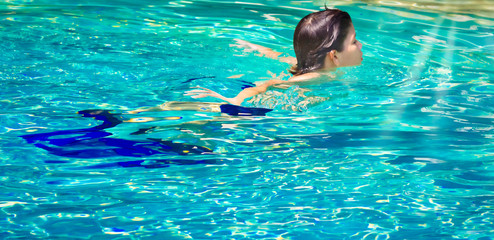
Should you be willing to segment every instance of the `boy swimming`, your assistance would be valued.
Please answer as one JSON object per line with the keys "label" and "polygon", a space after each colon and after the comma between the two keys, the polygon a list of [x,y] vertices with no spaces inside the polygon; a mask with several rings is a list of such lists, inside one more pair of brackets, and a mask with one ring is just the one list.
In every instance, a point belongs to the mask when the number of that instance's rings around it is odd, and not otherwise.
{"label": "boy swimming", "polygon": [[[326,9],[326,10],[310,14],[302,19],[296,27],[294,37],[294,48],[296,55],[296,64],[291,68],[292,77],[286,81],[276,79],[268,81],[257,86],[244,89],[236,97],[227,98],[211,90],[204,88],[192,90],[186,93],[194,98],[215,97],[223,100],[229,103],[168,102],[158,107],[136,110],[126,113],[131,114],[147,111],[180,110],[189,110],[225,113],[236,116],[241,115],[262,116],[273,109],[259,108],[248,108],[239,106],[248,98],[265,93],[271,87],[282,87],[282,85],[292,85],[306,83],[327,75],[336,68],[350,66],[360,65],[362,60],[362,46],[356,38],[355,30],[350,17],[348,13],[335,9]],[[78,112],[85,117],[90,117],[104,122],[100,125],[89,128],[57,131],[48,133],[30,134],[22,136],[27,141],[56,155],[83,158],[118,156],[138,157],[156,155],[179,155],[212,153],[211,149],[207,147],[151,138],[146,141],[137,141],[114,138],[106,129],[114,127],[124,122],[138,122],[153,121],[154,119],[143,120],[139,118],[125,120],[118,114],[113,114],[106,110],[88,110]],[[238,40],[239,44],[252,48],[269,57],[278,58],[279,54],[267,48],[244,41]],[[123,166],[141,166],[145,161],[132,161],[125,163],[118,163]],[[146,134],[149,130],[156,130],[155,126],[150,128],[142,129],[130,135]],[[282,61],[295,63],[295,59],[283,58]]]}
{"label": "boy swimming", "polygon": [[[242,47],[259,52],[261,56],[276,59],[293,65],[290,71],[293,76],[286,81],[277,79],[273,79],[243,90],[234,97],[228,98],[212,90],[201,87],[188,91],[184,95],[196,98],[215,97],[228,103],[170,101],[156,107],[136,109],[126,113],[131,114],[150,111],[179,111],[184,110],[208,112],[220,112],[232,115],[261,116],[273,109],[267,108],[252,108],[240,107],[248,97],[261,102],[267,99],[263,94],[269,89],[273,87],[286,89],[293,85],[303,85],[317,83],[331,78],[330,73],[341,67],[356,66],[362,64],[362,45],[356,38],[356,33],[350,15],[346,12],[336,9],[328,9],[312,13],[302,18],[295,29],[293,43],[296,59],[292,57],[278,57],[282,54],[265,47],[242,40],[237,40],[238,47]],[[328,98],[316,97],[312,102],[322,102]]]}

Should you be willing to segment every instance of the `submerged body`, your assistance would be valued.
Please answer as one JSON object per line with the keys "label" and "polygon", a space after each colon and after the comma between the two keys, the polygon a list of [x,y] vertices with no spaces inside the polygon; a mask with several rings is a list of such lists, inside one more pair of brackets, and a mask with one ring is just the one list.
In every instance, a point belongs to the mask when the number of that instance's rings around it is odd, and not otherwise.
{"label": "submerged body", "polygon": [[[276,52],[269,48],[242,40],[236,39],[237,47],[246,48],[246,51],[256,51],[262,56],[275,59],[293,65],[290,72],[294,75],[287,80],[273,79],[257,84],[253,87],[245,88],[234,97],[226,97],[212,90],[201,87],[188,91],[183,95],[198,98],[212,97],[222,100],[227,103],[203,102],[198,102],[194,104],[182,104],[176,101],[168,102],[156,107],[136,109],[127,113],[132,114],[149,111],[186,110],[210,112],[222,112],[219,107],[223,104],[230,104],[235,106],[273,108],[277,105],[284,105],[286,110],[299,110],[301,105],[303,109],[309,105],[323,102],[330,98],[316,96],[308,97],[304,94],[310,90],[297,88],[295,96],[303,98],[297,106],[290,104],[273,104],[271,100],[275,99],[279,103],[279,99],[276,99],[277,92],[266,92],[271,88],[288,89],[294,86],[317,84],[334,79],[334,72],[337,68],[360,65],[363,59],[362,54],[362,45],[356,38],[356,31],[348,13],[337,9],[327,9],[322,11],[312,13],[304,17],[298,24],[295,30],[293,43],[296,57],[280,57],[281,53]],[[247,100],[255,105],[245,106]]]}

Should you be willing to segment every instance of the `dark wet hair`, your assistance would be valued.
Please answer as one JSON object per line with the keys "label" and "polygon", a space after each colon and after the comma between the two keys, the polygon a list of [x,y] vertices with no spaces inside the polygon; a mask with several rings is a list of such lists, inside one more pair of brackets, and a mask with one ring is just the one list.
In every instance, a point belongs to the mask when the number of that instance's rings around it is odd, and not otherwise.
{"label": "dark wet hair", "polygon": [[298,24],[295,30],[293,42],[298,65],[293,66],[290,72],[295,75],[299,75],[321,69],[324,65],[326,54],[333,50],[342,51],[344,40],[348,34],[349,28],[352,22],[349,13],[336,9],[325,9],[327,10],[312,13],[303,18]]}

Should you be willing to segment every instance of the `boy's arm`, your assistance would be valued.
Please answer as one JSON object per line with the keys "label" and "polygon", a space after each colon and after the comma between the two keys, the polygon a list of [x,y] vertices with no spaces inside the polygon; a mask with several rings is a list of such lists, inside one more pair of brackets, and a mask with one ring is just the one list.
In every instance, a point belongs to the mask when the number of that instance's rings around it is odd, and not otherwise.
{"label": "boy's arm", "polygon": [[226,101],[231,104],[236,105],[240,105],[246,99],[256,95],[261,94],[267,91],[271,86],[282,83],[287,82],[280,80],[274,79],[276,80],[270,80],[258,86],[254,87],[247,88],[238,93],[236,97],[232,98],[228,98],[221,95],[209,89],[200,87],[201,89],[192,90],[185,93],[186,96],[192,96],[192,98],[196,98],[213,97]]}
{"label": "boy's arm", "polygon": [[243,48],[248,52],[255,51],[259,52],[258,56],[260,56],[278,60],[281,62],[287,63],[291,65],[295,65],[297,63],[296,58],[292,57],[280,57],[281,53],[282,52],[277,52],[267,47],[262,46],[257,44],[254,44],[244,40],[239,39],[235,39],[235,40],[237,44],[233,44],[230,46],[234,46],[239,48]]}

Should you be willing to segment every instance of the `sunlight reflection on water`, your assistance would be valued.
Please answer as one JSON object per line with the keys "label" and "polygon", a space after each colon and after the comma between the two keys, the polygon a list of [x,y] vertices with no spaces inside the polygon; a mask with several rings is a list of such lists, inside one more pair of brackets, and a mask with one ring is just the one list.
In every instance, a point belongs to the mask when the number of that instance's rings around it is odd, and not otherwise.
{"label": "sunlight reflection on water", "polygon": [[[6,55],[1,65],[2,82],[0,145],[0,209],[5,221],[0,221],[0,238],[80,238],[219,239],[226,238],[301,239],[403,239],[412,237],[425,239],[492,238],[493,144],[492,25],[492,4],[488,1],[331,1],[333,5],[350,12],[364,47],[364,65],[343,70],[335,79],[310,88],[309,95],[327,97],[327,101],[318,104],[298,106],[301,98],[286,105],[283,99],[297,95],[296,87],[280,93],[267,116],[233,117],[210,112],[182,111],[154,112],[130,115],[127,111],[172,101],[192,101],[182,93],[198,84],[228,94],[287,70],[288,66],[232,47],[233,38],[239,38],[269,46],[290,57],[293,29],[300,18],[324,5],[322,1],[257,1],[248,3],[221,1],[114,2],[88,1],[79,4],[9,0],[0,5],[1,36],[0,49]],[[102,122],[75,114],[82,109],[109,109],[125,121],[103,131],[105,143],[87,137],[82,143],[74,140],[80,133],[52,136],[50,140],[72,139],[76,143],[53,142],[49,147],[41,150],[42,138],[28,145],[19,135],[92,128]],[[132,147],[145,151],[132,155]],[[111,144],[125,142],[127,148]],[[155,143],[161,138],[165,145]]]}

